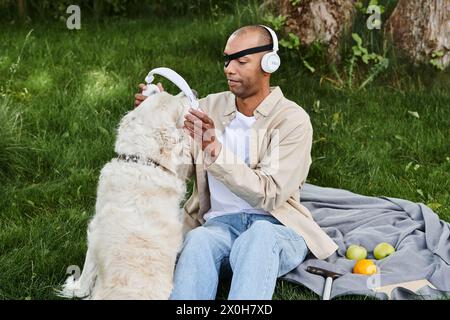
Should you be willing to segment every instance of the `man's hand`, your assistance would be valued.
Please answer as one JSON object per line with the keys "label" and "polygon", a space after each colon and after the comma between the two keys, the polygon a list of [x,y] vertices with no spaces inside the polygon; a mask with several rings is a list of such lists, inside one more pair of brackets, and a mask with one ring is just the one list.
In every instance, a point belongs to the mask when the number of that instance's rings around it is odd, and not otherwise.
{"label": "man's hand", "polygon": [[[139,83],[139,93],[135,94],[135,98],[134,105],[135,108],[139,106],[146,98],[149,98],[146,96],[142,95],[142,93],[147,87],[146,85],[141,83],[140,85]],[[157,83],[157,85],[160,90],[160,91],[164,91],[164,89],[161,83]]]}
{"label": "man's hand", "polygon": [[190,108],[189,114],[185,114],[184,129],[194,140],[201,144],[203,150],[209,157],[212,162],[216,159],[221,149],[222,145],[218,140],[215,133],[215,128],[213,120],[207,116],[206,113]]}

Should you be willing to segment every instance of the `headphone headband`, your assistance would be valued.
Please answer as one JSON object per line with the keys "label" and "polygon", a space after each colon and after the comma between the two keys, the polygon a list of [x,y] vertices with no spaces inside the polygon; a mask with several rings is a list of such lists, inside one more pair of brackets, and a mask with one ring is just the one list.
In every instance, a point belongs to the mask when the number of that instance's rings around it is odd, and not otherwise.
{"label": "headphone headband", "polygon": [[265,28],[270,34],[272,39],[273,45],[273,51],[276,52],[279,50],[278,45],[278,39],[275,32],[270,28],[264,25],[260,25],[260,26]]}
{"label": "headphone headband", "polygon": [[199,103],[191,89],[186,81],[177,73],[171,69],[165,67],[156,68],[151,70],[148,74],[145,80],[147,84],[151,84],[153,82],[155,74],[162,76],[166,78],[172,82],[186,95],[189,100],[192,107],[198,110],[199,106]]}

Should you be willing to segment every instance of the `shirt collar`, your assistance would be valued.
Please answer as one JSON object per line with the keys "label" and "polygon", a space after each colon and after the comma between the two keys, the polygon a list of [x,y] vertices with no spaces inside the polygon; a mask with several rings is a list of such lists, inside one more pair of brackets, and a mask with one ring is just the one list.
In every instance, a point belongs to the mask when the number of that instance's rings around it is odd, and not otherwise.
{"label": "shirt collar", "polygon": [[[268,116],[277,103],[283,96],[283,94],[279,86],[274,87],[270,87],[270,94],[260,103],[258,107],[254,110],[253,115],[256,115],[257,112],[264,116]],[[235,96],[232,93],[230,96],[230,101],[228,102],[224,112],[225,117],[226,116],[236,112]]]}

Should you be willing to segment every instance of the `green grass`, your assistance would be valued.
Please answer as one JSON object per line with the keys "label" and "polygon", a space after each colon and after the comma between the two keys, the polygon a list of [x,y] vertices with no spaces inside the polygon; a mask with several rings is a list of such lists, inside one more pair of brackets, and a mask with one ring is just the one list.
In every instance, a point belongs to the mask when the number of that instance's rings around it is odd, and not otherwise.
{"label": "green grass", "polygon": [[[0,187],[0,299],[56,299],[52,290],[64,281],[67,266],[83,264],[86,247],[86,229],[89,218],[94,214],[96,185],[100,169],[113,155],[115,128],[122,115],[132,107],[137,86],[152,67],[167,66],[180,72],[202,96],[227,89],[223,74],[221,55],[228,34],[241,24],[256,22],[255,17],[244,10],[233,16],[217,13],[210,19],[129,20],[113,19],[99,25],[83,20],[81,31],[69,31],[63,22],[43,23],[18,27],[8,24],[1,24],[0,45],[0,177],[3,182]],[[311,76],[297,66],[301,64],[282,51],[283,64],[280,71],[273,76],[273,85],[280,85],[286,96],[300,105],[310,114],[314,128],[313,162],[308,182],[319,185],[342,188],[366,195],[398,197],[432,205],[441,218],[450,221],[449,171],[450,101],[448,72],[431,76],[429,71],[414,70],[414,74],[402,74],[401,80],[383,83],[379,81],[358,92],[334,89],[329,83],[320,83],[320,76]],[[281,281],[277,285],[274,299],[318,299],[316,295],[304,287]],[[169,92],[176,93],[175,87],[163,80]],[[417,111],[419,118],[413,116],[407,111]],[[221,287],[220,296],[224,296],[226,285]]]}

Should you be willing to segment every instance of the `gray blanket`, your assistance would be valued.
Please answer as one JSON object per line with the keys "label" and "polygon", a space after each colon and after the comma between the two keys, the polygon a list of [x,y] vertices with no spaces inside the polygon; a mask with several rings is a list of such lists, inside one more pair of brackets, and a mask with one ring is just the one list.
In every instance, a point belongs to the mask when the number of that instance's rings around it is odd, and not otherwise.
{"label": "gray blanket", "polygon": [[[450,296],[450,224],[442,220],[427,206],[401,199],[382,197],[372,197],[356,194],[346,190],[320,187],[306,183],[301,191],[301,203],[310,210],[315,220],[323,229],[339,246],[338,251],[325,260],[319,260],[311,255],[298,267],[283,277],[283,279],[303,285],[322,296],[325,278],[306,272],[306,267],[311,265],[344,274],[333,282],[331,298],[343,295],[362,295],[385,299],[389,297],[385,294],[375,292],[370,288],[421,279],[427,279],[436,289],[426,286],[415,293],[402,287],[392,290],[391,299],[436,299]],[[379,270],[379,274],[372,276],[352,274],[352,269],[355,262],[345,258],[346,248],[352,244],[360,244],[368,250],[368,259],[373,259]],[[374,260],[372,249],[380,242],[387,242],[395,246],[396,252],[381,260]]]}

